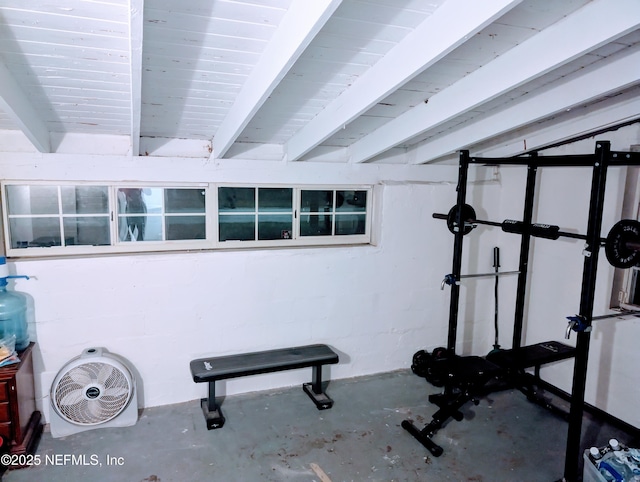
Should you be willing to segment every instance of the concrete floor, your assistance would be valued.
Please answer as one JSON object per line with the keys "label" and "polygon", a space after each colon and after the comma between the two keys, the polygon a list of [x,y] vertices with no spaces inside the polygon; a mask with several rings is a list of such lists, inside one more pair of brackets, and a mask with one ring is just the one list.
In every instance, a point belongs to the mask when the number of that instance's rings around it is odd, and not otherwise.
{"label": "concrete floor", "polygon": [[[248,482],[279,481],[419,481],[550,482],[560,479],[563,473],[567,425],[565,421],[527,400],[519,391],[507,390],[482,398],[478,407],[470,404],[464,407],[465,420],[459,422],[451,421],[434,438],[446,451],[436,459],[400,426],[403,419],[411,418],[420,426],[429,421],[437,408],[428,402],[427,395],[440,392],[408,370],[378,375],[330,382],[327,392],[336,402],[331,410],[318,411],[300,387],[227,397],[221,406],[228,421],[222,429],[208,431],[198,401],[145,409],[134,427],[104,428],[55,439],[45,431],[37,451],[42,465],[7,472],[3,478],[5,482],[57,482],[92,481],[167,482],[201,481]],[[612,435],[630,444],[630,436],[586,416],[583,431],[583,445],[604,445]],[[75,456],[76,462],[84,458],[88,466],[62,462],[64,455]]]}

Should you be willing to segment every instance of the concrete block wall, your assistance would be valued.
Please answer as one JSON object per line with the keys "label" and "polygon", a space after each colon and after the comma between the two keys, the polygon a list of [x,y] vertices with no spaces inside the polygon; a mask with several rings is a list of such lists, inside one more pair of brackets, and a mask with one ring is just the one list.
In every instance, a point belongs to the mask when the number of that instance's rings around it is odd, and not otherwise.
{"label": "concrete block wall", "polygon": [[[305,165],[256,162],[204,164],[200,161],[176,159],[131,160],[118,158],[39,158],[26,155],[4,161],[7,179],[93,180],[208,181],[275,183],[375,184],[376,204],[376,244],[370,246],[282,249],[223,250],[202,252],[22,260],[12,261],[15,270],[33,278],[16,286],[33,297],[35,320],[32,330],[37,343],[37,386],[44,415],[48,416],[49,390],[56,373],[67,361],[91,346],[101,346],[128,359],[138,372],[142,406],[154,406],[206,397],[206,385],[192,383],[188,362],[195,358],[315,343],[328,343],[341,353],[341,364],[326,368],[333,379],[408,368],[414,351],[446,344],[449,293],[440,290],[440,280],[450,271],[452,239],[443,222],[430,217],[434,211],[446,212],[455,201],[456,166],[404,167]],[[219,394],[232,394],[298,384],[310,380],[310,370],[299,370],[226,381],[220,385]],[[461,343],[470,350],[480,322],[474,329],[461,330]],[[500,185],[483,186],[483,193],[498,201]],[[479,320],[483,304],[480,297],[468,307]],[[491,179],[491,170],[481,169],[474,175]]]}
{"label": "concrete block wall", "polygon": [[[87,347],[102,346],[129,359],[139,375],[141,406],[155,406],[206,397],[206,385],[192,383],[188,362],[194,358],[314,343],[329,343],[341,353],[341,364],[325,368],[332,380],[410,367],[414,351],[446,345],[449,302],[448,289],[440,291],[441,278],[450,271],[453,238],[442,221],[431,218],[433,212],[447,212],[456,201],[457,166],[349,165],[226,160],[209,163],[194,159],[47,155],[5,154],[0,163],[5,179],[118,181],[123,180],[317,184],[374,184],[376,197],[375,244],[370,246],[255,250],[223,250],[202,252],[20,260],[12,261],[15,271],[34,277],[16,286],[33,297],[38,402],[47,418],[49,388],[60,367]],[[566,323],[564,317],[577,311],[583,260],[579,241],[534,241],[525,342],[532,343],[546,339],[562,340]],[[638,322],[627,321],[615,325],[600,323],[595,327],[588,392],[589,401],[638,426],[633,398],[618,395],[636,382]],[[572,170],[541,174],[536,215],[538,220],[584,232],[589,175]],[[523,169],[474,167],[471,172],[468,199],[482,219],[521,218],[524,177]],[[484,355],[493,347],[493,281],[468,281],[462,286],[457,352]],[[517,269],[519,237],[481,226],[465,239],[463,273],[492,271],[492,248],[501,247],[502,271]],[[307,369],[226,381],[220,386],[220,394],[232,394],[300,384],[310,379]],[[501,345],[510,347],[516,278],[503,276],[500,281]],[[624,173],[611,174],[605,230],[617,219]],[[543,375],[560,387],[570,389],[572,364],[562,363],[546,368]],[[597,306],[604,310],[610,294],[611,270],[603,261]],[[580,152],[593,152],[592,140]]]}

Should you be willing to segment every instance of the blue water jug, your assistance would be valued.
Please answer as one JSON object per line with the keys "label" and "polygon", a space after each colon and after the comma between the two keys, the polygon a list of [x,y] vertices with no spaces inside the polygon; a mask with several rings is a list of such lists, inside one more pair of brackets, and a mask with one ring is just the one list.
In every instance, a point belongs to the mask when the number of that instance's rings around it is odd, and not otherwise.
{"label": "blue water jug", "polygon": [[10,276],[8,270],[5,257],[0,257],[0,338],[4,338],[15,334],[15,347],[16,351],[24,350],[29,344],[29,339],[27,319],[27,297],[21,293],[7,290],[8,279],[15,278],[29,278],[26,276]]}

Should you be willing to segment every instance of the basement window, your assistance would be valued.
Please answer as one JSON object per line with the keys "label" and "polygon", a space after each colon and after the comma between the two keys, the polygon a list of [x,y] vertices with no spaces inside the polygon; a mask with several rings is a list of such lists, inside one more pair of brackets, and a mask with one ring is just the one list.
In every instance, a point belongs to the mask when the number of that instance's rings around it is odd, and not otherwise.
{"label": "basement window", "polygon": [[288,240],[292,239],[294,211],[293,206],[293,188],[247,187],[218,187],[218,213],[219,241],[249,241]]}
{"label": "basement window", "polygon": [[371,242],[370,226],[371,214],[371,187],[353,187],[337,189],[333,187],[313,187],[218,186],[218,240],[221,246],[235,247],[262,246],[328,245],[337,244],[366,244]]}
{"label": "basement window", "polygon": [[84,184],[20,183],[6,182],[2,191],[5,246],[7,256],[36,256],[90,254],[188,249],[203,249],[207,247],[206,197],[207,186],[177,186]]}
{"label": "basement window", "polygon": [[181,185],[136,184],[27,182],[7,181],[2,183],[3,231],[7,257],[52,256],[179,250],[367,244],[371,242],[371,218],[372,186],[313,186],[185,184]]}
{"label": "basement window", "polygon": [[640,308],[640,269],[637,267],[632,267],[629,271],[627,275],[626,284],[626,291],[625,289],[626,298],[624,301],[626,305],[631,305],[627,307],[636,310]]}
{"label": "basement window", "polygon": [[206,238],[205,189],[199,188],[118,187],[117,192],[118,218],[117,229],[119,242],[126,243],[141,241],[157,241],[201,240]]}
{"label": "basement window", "polygon": [[44,185],[40,186],[18,185],[7,185],[5,193],[6,217],[9,231],[10,249],[17,249],[49,247],[84,246],[102,246],[111,245],[109,199],[108,186],[74,186],[64,185],[58,186]]}
{"label": "basement window", "polygon": [[[627,269],[617,269],[615,270],[611,302],[611,307],[633,310],[640,310],[640,267],[636,266]],[[634,219],[640,221],[640,167],[627,167],[621,219]],[[637,149],[632,146],[632,151]]]}
{"label": "basement window", "polygon": [[364,190],[301,190],[300,236],[336,236],[365,235],[366,231],[368,191]]}

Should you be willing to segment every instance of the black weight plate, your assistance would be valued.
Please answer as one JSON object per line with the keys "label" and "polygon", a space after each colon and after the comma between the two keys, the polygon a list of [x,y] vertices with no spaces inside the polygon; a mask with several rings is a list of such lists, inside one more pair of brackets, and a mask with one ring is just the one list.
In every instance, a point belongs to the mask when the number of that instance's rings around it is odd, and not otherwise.
{"label": "black weight plate", "polygon": [[413,373],[421,377],[425,377],[428,373],[428,368],[432,365],[433,361],[432,357],[427,351],[421,350],[414,354],[411,367]]}
{"label": "black weight plate", "polygon": [[[469,204],[464,204],[462,208],[462,219],[465,226],[463,231],[463,235],[465,235],[472,231],[474,227],[466,224],[475,222],[476,218],[476,213],[474,209]],[[450,209],[450,210],[447,216],[447,224],[448,228],[451,233],[456,234],[457,232],[457,204]]]}
{"label": "black weight plate", "polygon": [[621,220],[612,227],[606,239],[605,248],[605,253],[608,260],[611,265],[618,268],[627,269],[640,263],[640,251],[634,248],[640,245],[640,222],[633,220]]}
{"label": "black weight plate", "polygon": [[434,349],[432,353],[432,357],[436,360],[441,360],[449,357],[449,353],[447,349],[443,347],[438,347]]}

